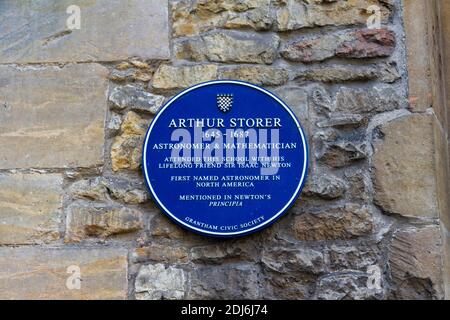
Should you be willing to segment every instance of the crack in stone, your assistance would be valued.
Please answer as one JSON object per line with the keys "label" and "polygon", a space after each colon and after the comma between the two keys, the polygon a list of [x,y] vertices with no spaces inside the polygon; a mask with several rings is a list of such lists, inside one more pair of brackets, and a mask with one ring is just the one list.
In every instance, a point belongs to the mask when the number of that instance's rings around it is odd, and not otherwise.
{"label": "crack in stone", "polygon": [[60,32],[54,34],[48,37],[43,39],[43,41],[42,46],[46,46],[51,42],[55,41],[72,33],[72,30],[68,29],[70,30],[64,30]]}

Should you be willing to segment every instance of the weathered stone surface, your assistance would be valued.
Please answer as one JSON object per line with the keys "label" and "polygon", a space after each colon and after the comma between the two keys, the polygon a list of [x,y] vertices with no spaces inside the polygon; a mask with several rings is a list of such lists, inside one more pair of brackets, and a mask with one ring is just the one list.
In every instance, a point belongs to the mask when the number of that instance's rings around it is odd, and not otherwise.
{"label": "weathered stone surface", "polygon": [[191,275],[191,289],[188,295],[188,299],[258,299],[261,291],[259,287],[259,270],[256,265],[242,264],[226,264],[228,265],[200,267],[193,271]]}
{"label": "weathered stone surface", "polygon": [[299,62],[305,62],[305,63],[322,61],[330,58],[334,57],[339,46],[340,37],[336,35],[325,35],[321,37],[298,41],[289,44],[284,47],[281,51],[282,57],[290,61]]}
{"label": "weathered stone surface", "polygon": [[378,79],[383,82],[386,83],[393,83],[402,78],[395,62],[386,62],[388,63],[379,64],[378,67]]}
{"label": "weathered stone surface", "polygon": [[[226,28],[232,29],[247,28],[251,28],[257,30],[269,30],[273,23],[273,13],[269,5],[271,0],[252,0],[250,1],[238,1],[234,12],[230,12],[226,19],[224,26]],[[250,8],[244,11],[243,11],[246,7]]]}
{"label": "weathered stone surface", "polygon": [[104,123],[106,107],[107,77],[107,69],[97,64],[79,64],[66,66],[62,68],[53,66],[44,68],[36,67],[26,67],[0,66],[0,105],[4,106],[0,118],[0,169],[17,168],[49,168],[97,166],[103,163]]}
{"label": "weathered stone surface", "polygon": [[176,47],[176,53],[178,58],[196,61],[227,62],[249,63],[272,64],[276,56],[277,50],[279,43],[279,39],[276,35],[268,34],[251,34],[232,31],[222,31],[200,36],[199,38],[187,39],[178,43]]}
{"label": "weathered stone surface", "polygon": [[307,241],[329,240],[338,239],[351,239],[370,234],[373,228],[373,220],[370,208],[366,206],[360,206],[352,203],[342,206],[338,206],[316,211],[309,211],[295,217],[292,225],[293,234],[297,239]]}
{"label": "weathered stone surface", "polygon": [[99,200],[106,200],[109,198],[108,191],[106,187],[102,182],[103,182],[102,178],[97,177],[92,179],[81,180],[74,183],[70,186],[69,191],[73,197],[78,199]]}
{"label": "weathered stone surface", "polygon": [[401,108],[403,104],[403,102],[397,90],[391,87],[377,87],[362,89],[356,89],[344,87],[339,89],[336,95],[336,110],[341,112],[352,113],[358,113],[362,114],[369,113],[378,113],[395,110]]}
{"label": "weathered stone surface", "polygon": [[438,217],[438,212],[436,194],[435,160],[434,121],[433,115],[417,114],[399,118],[379,127],[379,131],[382,138],[374,142],[373,170],[374,194],[374,201],[387,212],[409,217]]}
{"label": "weathered stone surface", "polygon": [[430,226],[428,227],[422,227],[402,229],[395,232],[389,248],[388,262],[392,279],[395,285],[391,296],[396,299],[406,299],[410,300],[443,298],[442,258],[441,254],[442,246],[441,232],[439,226]]}
{"label": "weathered stone surface", "polygon": [[122,119],[121,115],[114,113],[112,113],[110,118],[106,127],[108,135],[108,137],[112,137],[116,135],[120,132],[120,128],[122,123]]}
{"label": "weathered stone surface", "polygon": [[[434,10],[435,3],[428,1],[419,0],[421,1],[402,1],[405,37],[406,46],[405,46],[408,62],[407,66],[408,70],[408,86],[410,102],[410,106],[413,112],[423,112],[432,106],[436,109],[437,105],[433,105],[433,80],[438,78],[433,72],[433,55],[437,54],[441,50],[434,47],[436,43],[435,30],[442,27],[433,26],[433,16],[437,16]],[[417,12],[423,13],[417,16]]]}
{"label": "weathered stone surface", "polygon": [[295,272],[281,273],[274,271],[268,271],[267,268],[263,268],[264,276],[264,280],[262,283],[263,288],[262,293],[263,294],[262,298],[265,299],[278,300],[282,299],[289,300],[301,300],[310,299],[316,283],[321,275],[308,272]]}
{"label": "weathered stone surface", "polygon": [[346,188],[344,181],[332,175],[319,175],[321,176],[311,178],[307,183],[303,192],[306,196],[316,196],[325,199],[336,199],[341,197],[344,195]]}
{"label": "weathered stone surface", "polygon": [[337,142],[328,144],[323,156],[319,157],[319,159],[330,166],[335,167],[343,167],[347,165],[352,162],[365,159],[367,156],[367,146],[364,142],[338,141]]}
{"label": "weathered stone surface", "polygon": [[328,83],[337,83],[351,81],[365,81],[377,79],[385,83],[393,83],[401,78],[396,66],[395,63],[384,63],[376,65],[357,66],[343,65],[338,65],[318,67],[311,68],[300,72],[294,77],[298,82],[312,81]]}
{"label": "weathered stone surface", "polygon": [[67,27],[66,21],[72,17],[66,13],[67,8],[75,3],[70,0],[49,0],[37,2],[30,0],[19,1],[4,0],[1,7],[3,27],[0,32],[0,37],[2,41],[0,45],[0,63],[58,62],[105,61],[125,60],[129,57],[137,56],[147,59],[164,59],[170,56],[168,36],[168,7],[167,0],[131,0],[127,2],[106,0],[91,1],[87,0],[78,1],[76,4],[80,9],[81,28],[72,30]]}
{"label": "weathered stone surface", "polygon": [[285,84],[289,79],[289,73],[286,69],[282,68],[277,68],[261,65],[254,66],[240,65],[242,66],[227,68],[223,68],[219,70],[219,77],[223,79],[229,79],[240,80],[249,82],[260,85],[275,86]]}
{"label": "weathered stone surface", "polygon": [[238,240],[224,243],[193,247],[191,250],[191,257],[192,261],[199,263],[212,264],[222,264],[228,260],[232,260],[243,259],[248,261],[251,260],[256,260],[256,258],[259,253],[259,249],[257,245],[253,241],[249,240]]}
{"label": "weathered stone surface", "polygon": [[132,255],[133,262],[143,262],[152,261],[164,263],[187,263],[189,254],[187,249],[181,246],[176,246],[172,244],[153,244],[135,249]]}
{"label": "weathered stone surface", "polygon": [[115,171],[126,169],[131,170],[138,170],[141,164],[142,148],[143,141],[149,122],[149,121],[142,118],[131,110],[126,115],[121,127],[121,134],[115,138],[113,145],[112,143],[111,151],[112,169]]}
{"label": "weathered stone surface", "polygon": [[281,54],[285,59],[292,61],[300,61],[305,63],[322,61],[333,57],[354,58],[364,58],[387,57],[391,55],[394,51],[396,43],[395,39],[395,35],[391,30],[385,29],[364,29],[353,32],[326,35],[315,38],[297,41],[289,44],[282,49]]}
{"label": "weathered stone surface", "polygon": [[332,100],[331,96],[327,90],[321,86],[314,86],[311,90],[310,95],[310,99],[314,108],[319,114],[323,114],[328,115],[335,112],[335,106]]}
{"label": "weathered stone surface", "polygon": [[380,9],[382,22],[386,22],[391,14],[390,9],[385,2],[376,0],[336,1],[322,1],[310,0],[306,1],[288,0],[278,0],[274,1],[266,0],[235,1],[227,0],[209,1],[203,0],[191,1],[181,1],[174,3],[172,8],[173,32],[175,36],[193,35],[214,29],[223,28],[251,28],[257,30],[267,30],[272,28],[279,31],[287,31],[296,30],[307,27],[324,26],[338,26],[356,24],[365,24],[372,13],[366,10],[371,5],[377,5]]}
{"label": "weathered stone surface", "polygon": [[76,182],[71,185],[69,190],[74,198],[92,200],[105,201],[113,199],[128,204],[138,204],[145,203],[148,199],[148,194],[142,182],[134,182],[127,179],[112,177],[98,177],[90,179],[82,180]]}
{"label": "weathered stone surface", "polygon": [[[391,11],[385,0],[356,0],[350,1],[318,0],[306,0],[307,5],[308,23],[309,26],[338,26],[354,24],[366,24],[372,13],[367,11],[371,5],[375,5],[380,8],[381,18],[382,21],[386,22],[391,15]],[[296,1],[294,0],[280,0],[283,1]]]}
{"label": "weathered stone surface", "polygon": [[353,273],[351,274],[341,274],[333,275],[320,279],[316,291],[316,298],[320,300],[368,300],[379,299],[383,297],[383,290],[370,289],[367,284],[368,276],[363,273]]}
{"label": "weathered stone surface", "polygon": [[393,54],[396,44],[395,32],[384,28],[382,29],[368,29],[360,30],[350,34],[350,38],[343,42],[337,49],[336,53],[338,57],[353,58],[364,58],[387,57]]}
{"label": "weathered stone surface", "polygon": [[201,82],[218,79],[218,67],[215,65],[204,65],[188,66],[178,67],[166,65],[161,65],[155,73],[152,86],[157,89],[176,89],[185,88]]}
{"label": "weathered stone surface", "polygon": [[308,10],[307,6],[303,3],[298,1],[292,0],[274,0],[275,8],[275,19],[274,28],[279,31],[287,31],[301,29],[301,28],[311,26],[308,17]]}
{"label": "weathered stone surface", "polygon": [[333,127],[337,128],[346,127],[358,127],[366,123],[368,123],[367,122],[363,116],[356,114],[343,114],[337,113],[333,115],[328,116],[330,117],[325,120],[321,120],[315,124],[320,128],[326,128]]}
{"label": "weathered stone surface", "polygon": [[309,299],[314,286],[317,281],[326,271],[326,264],[324,254],[320,251],[305,247],[284,244],[281,246],[264,247],[261,260],[262,264],[262,269],[264,276],[262,284],[263,290],[263,299]]}
{"label": "weathered stone surface", "polygon": [[328,83],[350,81],[354,81],[371,80],[377,78],[379,72],[376,67],[370,66],[358,67],[337,65],[333,66],[319,67],[313,68],[303,71],[296,76],[296,80],[301,81],[315,81]]}
{"label": "weathered stone surface", "polygon": [[132,110],[137,111],[148,112],[152,114],[156,114],[160,107],[163,105],[165,98],[164,96],[157,95],[147,92],[140,88],[132,85],[127,85],[123,87],[116,87],[112,92],[109,97],[109,101],[112,102],[114,108],[121,110],[128,108]]}
{"label": "weathered stone surface", "polygon": [[299,249],[291,249],[280,247],[274,247],[263,251],[262,258],[261,260],[264,267],[271,271],[283,274],[290,273],[306,273],[319,274],[325,272],[325,263],[324,256],[322,252],[307,248]]}
{"label": "weathered stone surface", "polygon": [[186,281],[187,278],[184,270],[170,266],[171,267],[166,267],[162,264],[157,264],[153,265],[146,265],[141,267],[137,276],[135,285],[136,299],[141,300],[172,300],[183,299],[184,297],[187,286]]}
{"label": "weathered stone surface", "polygon": [[115,178],[109,178],[104,180],[109,193],[112,198],[127,204],[140,204],[145,203],[149,199],[149,195],[143,183],[140,182],[136,183],[125,179]]}
{"label": "weathered stone surface", "polygon": [[303,128],[308,132],[309,130],[309,113],[308,92],[303,88],[296,86],[287,86],[274,89],[274,93],[278,95],[291,109],[300,121]]}
{"label": "weathered stone surface", "polygon": [[106,205],[98,206],[91,203],[75,203],[68,208],[68,212],[66,224],[66,229],[65,242],[78,242],[92,237],[103,239],[111,236],[133,232],[142,229],[144,225],[142,212],[125,207]]}
{"label": "weathered stone surface", "polygon": [[[73,248],[55,249],[32,247],[23,247],[21,248],[0,248],[0,295],[0,299],[79,299],[83,300],[90,299],[127,299],[127,251],[119,248],[110,249],[106,248],[94,249]],[[76,276],[70,267],[78,267],[81,274],[80,290],[71,289],[76,282]]]}
{"label": "weathered stone surface", "polygon": [[[347,166],[353,162],[362,160],[366,158],[368,153],[367,148],[367,144],[363,141],[351,141],[343,139],[335,139],[337,140],[325,141],[321,141],[321,147],[316,151],[316,155],[317,159],[331,167],[341,168]],[[319,140],[316,137],[315,140]]]}
{"label": "weathered stone surface", "polygon": [[63,195],[62,186],[63,182],[62,175],[58,174],[28,174],[17,173],[13,174],[0,174],[0,245],[11,244],[15,245],[22,244],[34,244],[47,243],[59,239],[59,225],[61,217],[62,199]]}
{"label": "weathered stone surface", "polygon": [[141,81],[142,82],[149,82],[153,77],[154,71],[152,68],[151,70],[145,69],[144,70],[133,68],[130,68],[126,69],[115,69],[111,71],[108,77],[112,81],[121,83],[126,81],[133,82]]}
{"label": "weathered stone surface", "polygon": [[110,75],[110,79],[114,81],[120,82],[127,81],[134,82],[136,81],[147,82],[152,79],[156,67],[158,63],[151,63],[135,59],[131,59],[130,61],[125,61],[120,63],[111,71]]}
{"label": "weathered stone surface", "polygon": [[150,235],[154,237],[158,237],[170,239],[184,239],[187,235],[187,231],[186,231],[171,221],[161,213],[160,213],[151,220],[150,225]]}
{"label": "weathered stone surface", "polygon": [[174,36],[182,36],[195,35],[210,30],[222,27],[229,28],[252,28],[256,30],[267,30],[271,25],[273,21],[270,12],[270,0],[255,0],[245,1],[223,0],[216,1],[198,0],[193,3],[190,1],[180,1],[173,4],[172,7],[173,32]]}
{"label": "weathered stone surface", "polygon": [[358,200],[366,200],[370,198],[371,191],[369,186],[371,183],[370,173],[362,170],[357,170],[355,171],[349,171],[345,172],[345,179],[348,184],[347,194],[353,199]]}
{"label": "weathered stone surface", "polygon": [[376,265],[380,257],[378,255],[380,254],[379,249],[375,246],[348,246],[332,245],[329,250],[329,256],[330,266],[333,271],[343,272],[344,271],[355,270],[363,272],[366,272],[368,267],[371,266]]}

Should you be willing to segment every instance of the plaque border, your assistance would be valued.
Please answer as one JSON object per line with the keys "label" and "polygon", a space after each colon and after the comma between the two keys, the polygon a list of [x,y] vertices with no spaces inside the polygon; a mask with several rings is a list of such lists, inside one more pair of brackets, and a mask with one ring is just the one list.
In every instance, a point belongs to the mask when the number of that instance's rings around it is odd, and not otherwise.
{"label": "plaque border", "polygon": [[[196,84],[183,90],[167,101],[158,111],[147,130],[144,140],[142,151],[142,169],[145,183],[153,198],[162,211],[162,212],[177,224],[184,228],[201,235],[210,237],[223,238],[239,237],[251,234],[262,230],[269,227],[285,214],[293,205],[298,198],[307,180],[309,164],[309,148],[305,133],[298,119],[289,106],[273,93],[257,85],[248,82],[237,80],[213,80]],[[172,213],[164,206],[156,195],[150,182],[148,175],[146,150],[150,134],[159,116],[174,102],[179,98],[189,92],[202,87],[215,84],[234,84],[247,86],[262,92],[268,95],[286,109],[286,110],[297,125],[303,144],[305,159],[300,180],[296,190],[291,198],[283,208],[269,219],[263,223],[252,228],[237,232],[216,232],[204,230],[190,225],[181,220]]]}

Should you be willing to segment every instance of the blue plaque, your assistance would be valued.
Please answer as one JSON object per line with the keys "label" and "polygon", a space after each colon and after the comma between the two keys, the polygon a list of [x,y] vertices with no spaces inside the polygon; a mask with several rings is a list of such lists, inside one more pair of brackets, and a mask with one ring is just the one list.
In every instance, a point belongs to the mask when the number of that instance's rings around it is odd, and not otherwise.
{"label": "blue plaque", "polygon": [[174,97],[163,106],[152,122],[145,138],[143,152],[143,172],[148,187],[153,197],[164,213],[181,226],[200,234],[218,237],[235,237],[255,232],[270,225],[280,218],[295,201],[300,193],[306,179],[308,162],[307,142],[299,122],[288,106],[271,92],[246,82],[223,80],[199,84],[185,90]]}

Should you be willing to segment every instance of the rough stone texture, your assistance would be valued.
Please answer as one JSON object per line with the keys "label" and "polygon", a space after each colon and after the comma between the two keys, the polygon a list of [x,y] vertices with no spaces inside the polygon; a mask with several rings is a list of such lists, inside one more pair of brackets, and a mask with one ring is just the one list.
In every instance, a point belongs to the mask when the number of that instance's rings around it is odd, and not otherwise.
{"label": "rough stone texture", "polygon": [[59,239],[59,225],[61,217],[63,192],[62,187],[63,182],[61,174],[23,174],[19,173],[13,174],[2,174],[0,176],[0,244],[4,245],[9,244],[17,245],[22,244],[37,244],[50,242]]}
{"label": "rough stone texture", "polygon": [[188,249],[181,247],[174,247],[173,245],[167,244],[152,244],[148,246],[135,249],[132,255],[133,262],[143,262],[152,261],[164,263],[188,263]]}
{"label": "rough stone texture", "polygon": [[79,242],[91,237],[103,239],[112,236],[138,231],[144,227],[143,216],[142,212],[125,207],[113,206],[97,206],[92,204],[80,203],[75,203],[68,208],[68,214],[66,224],[66,229],[65,242]]}
{"label": "rough stone texture", "polygon": [[332,127],[336,128],[347,127],[358,127],[366,123],[365,119],[363,116],[356,114],[336,114],[334,115],[330,115],[328,119],[317,122],[316,125],[320,128],[328,128]]}
{"label": "rough stone texture", "polygon": [[299,61],[307,63],[321,61],[335,57],[350,58],[364,58],[387,57],[393,54],[396,44],[395,35],[391,30],[383,29],[364,29],[353,32],[339,34],[327,35],[311,39],[297,41],[288,45],[281,51],[281,55],[288,60],[293,61]]}
{"label": "rough stone texture", "polygon": [[368,153],[366,143],[363,141],[350,141],[339,139],[337,140],[327,141],[323,143],[323,147],[317,151],[316,157],[322,162],[326,164],[331,167],[341,168],[347,166],[353,162],[362,160],[366,158]]}
{"label": "rough stone texture", "polygon": [[310,130],[309,121],[309,111],[308,92],[303,88],[295,86],[284,86],[273,91],[291,108],[294,113],[298,119],[308,135]]}
{"label": "rough stone texture", "polygon": [[349,171],[345,172],[345,178],[348,183],[348,194],[353,198],[358,200],[367,201],[372,193],[373,192],[370,186],[372,185],[370,176],[369,171],[357,170],[355,171]]}
{"label": "rough stone texture", "polygon": [[225,0],[214,1],[198,0],[192,2],[185,0],[176,2],[172,7],[173,31],[174,36],[194,35],[218,28],[250,28],[256,30],[265,30],[272,29],[280,31],[288,31],[301,29],[306,27],[325,26],[339,26],[355,24],[365,24],[371,13],[367,12],[367,8],[371,5],[378,5],[381,11],[381,17],[384,22],[390,17],[390,8],[382,1],[375,0],[339,1],[319,1],[311,0],[300,2],[296,0],[278,0],[274,1],[264,0],[237,1]]}
{"label": "rough stone texture", "polygon": [[281,247],[276,247],[265,250],[263,253],[261,260],[265,268],[271,271],[283,274],[293,272],[302,272],[316,274],[322,274],[325,270],[325,261],[323,253],[312,249],[288,249]]}
{"label": "rough stone texture", "polygon": [[320,86],[314,86],[310,91],[310,99],[313,106],[315,110],[318,114],[326,115],[330,115],[331,113],[335,111],[335,107],[331,97],[327,90],[324,87]]}
{"label": "rough stone texture", "polygon": [[69,190],[73,197],[79,199],[84,199],[102,201],[117,200],[126,204],[138,204],[145,203],[148,199],[149,196],[142,182],[134,182],[124,179],[116,178],[112,177],[106,178],[95,177],[97,178],[82,180],[78,181],[72,184]]}
{"label": "rough stone texture", "polygon": [[259,270],[257,266],[244,264],[228,264],[216,267],[210,267],[208,266],[196,268],[191,275],[191,289],[187,297],[191,299],[258,299],[260,295],[259,282]]}
{"label": "rough stone texture", "polygon": [[237,28],[244,28],[249,27],[258,30],[267,30],[273,22],[270,15],[270,0],[231,1],[230,0],[210,1],[200,0],[193,3],[192,5],[190,1],[179,1],[174,3],[172,8],[173,32],[174,36],[180,36],[195,35],[218,27]]}
{"label": "rough stone texture", "polygon": [[249,35],[246,33],[238,33],[234,31],[228,32],[219,32],[202,36],[199,38],[184,40],[177,45],[176,50],[178,59],[186,59],[196,61],[225,62],[251,63],[272,64],[276,56],[279,40],[277,36],[269,34],[256,35],[256,34]]}
{"label": "rough stone texture", "polygon": [[114,142],[111,148],[111,153],[112,167],[113,171],[124,170],[122,169],[136,170],[140,168],[141,162],[143,141],[149,122],[130,110],[126,115],[121,127],[121,134],[114,139]]}
{"label": "rough stone texture", "polygon": [[367,285],[367,275],[363,273],[355,273],[351,274],[343,274],[333,275],[324,278],[319,281],[316,293],[316,298],[320,300],[372,300],[381,296],[382,292],[381,290],[369,289]]}
{"label": "rough stone texture", "polygon": [[[387,21],[391,14],[389,6],[389,2],[381,0],[359,0],[349,1],[307,0],[308,6],[308,18],[310,26],[319,26],[361,24],[366,24],[369,17],[372,13],[367,11],[370,5],[375,5],[380,8],[381,18],[382,21]],[[296,0],[287,0],[293,2]]]}
{"label": "rough stone texture", "polygon": [[305,4],[297,1],[289,0],[277,0],[273,2],[276,4],[275,18],[274,29],[281,31],[287,31],[301,29],[301,28],[311,26],[311,23],[308,18],[308,7],[305,6]]}
{"label": "rough stone texture", "polygon": [[26,67],[0,66],[0,105],[4,106],[0,115],[0,169],[19,168],[49,168],[97,166],[103,164],[104,127],[106,104],[105,98],[107,90],[107,69],[97,64],[67,65],[63,68],[55,67]]}
{"label": "rough stone texture", "polygon": [[382,138],[374,143],[373,175],[375,192],[374,197],[377,204],[383,208],[386,212],[398,214],[408,217],[438,217],[438,212],[436,194],[435,161],[434,124],[432,115],[420,114],[398,118],[378,128]]}
{"label": "rough stone texture", "polygon": [[106,126],[107,132],[108,137],[112,137],[117,135],[120,132],[120,128],[122,123],[122,119],[121,115],[114,113],[112,113],[110,118]]}
{"label": "rough stone texture", "polygon": [[391,294],[394,299],[434,299],[443,297],[443,289],[442,249],[442,244],[441,231],[439,226],[430,226],[428,227],[422,227],[402,229],[395,232],[389,248],[388,262],[392,278],[395,284]]}
{"label": "rough stone texture", "polygon": [[134,82],[148,82],[153,78],[154,70],[143,70],[130,67],[129,69],[114,69],[110,72],[109,77],[110,80],[121,83],[129,81]]}
{"label": "rough stone texture", "polygon": [[[0,45],[0,63],[6,63],[106,61],[115,61],[135,56],[147,59],[153,58],[158,59],[169,58],[169,52],[167,8],[167,0],[131,0],[127,2],[106,0],[91,1],[87,0],[77,1],[76,5],[81,9],[81,29],[70,30],[67,26],[66,20],[71,16],[65,12],[69,6],[75,4],[70,0],[47,0],[38,2],[31,0],[18,1],[6,0],[1,3],[1,23],[3,27],[0,32],[0,37],[2,41]],[[158,46],[153,45],[158,42]]]}
{"label": "rough stone texture", "polygon": [[363,114],[368,113],[375,113],[391,111],[399,108],[404,104],[397,90],[391,87],[375,87],[367,89],[354,89],[345,87],[341,87],[336,96],[336,104],[335,108],[337,111],[349,113],[359,113]]}
{"label": "rough stone texture", "polygon": [[370,208],[366,206],[361,206],[354,204],[347,204],[343,206],[332,207],[324,210],[312,211],[308,211],[295,217],[292,225],[292,229],[294,237],[300,240],[307,241],[331,240],[336,239],[353,239],[362,236],[368,235],[372,232],[373,226],[373,220]]}
{"label": "rough stone texture", "polygon": [[164,90],[185,88],[198,83],[216,79],[218,74],[218,69],[216,65],[202,65],[192,66],[176,67],[162,64],[155,74],[152,85],[156,89],[160,89]]}
{"label": "rough stone texture", "polygon": [[332,245],[328,252],[331,270],[336,271],[348,271],[353,270],[366,271],[369,266],[377,265],[379,253],[380,250],[375,245],[369,246],[364,245],[354,246],[346,246]]}
{"label": "rough stone texture", "polygon": [[154,114],[156,114],[159,109],[164,103],[165,97],[147,92],[138,87],[130,85],[127,85],[123,87],[116,87],[112,92],[109,97],[109,101],[112,102],[114,108],[121,110],[128,108],[135,111],[148,112]]}
{"label": "rough stone texture", "polygon": [[365,58],[386,57],[391,56],[394,51],[396,44],[395,35],[393,31],[386,29],[367,29],[365,30],[361,30],[351,34],[349,39],[343,42],[338,48],[336,53],[338,57],[351,58]]}
{"label": "rough stone texture", "polygon": [[326,273],[326,258],[323,252],[319,250],[291,244],[282,243],[281,247],[275,244],[264,249],[261,259],[264,276],[264,298],[269,299],[305,299],[312,298],[313,287],[319,278]]}
{"label": "rough stone texture", "polygon": [[[269,5],[271,0],[253,0],[249,1],[238,1],[234,5],[234,12],[230,12],[223,26],[230,29],[251,28],[257,30],[268,30],[273,24],[273,14]],[[228,3],[233,3],[233,1],[228,1]]]}
{"label": "rough stone texture", "polygon": [[[67,248],[55,249],[32,247],[25,247],[21,248],[0,248],[0,295],[0,299],[79,299],[83,300],[90,299],[125,299],[127,295],[127,275],[128,271],[126,250],[118,248],[84,249],[80,248]],[[67,269],[72,266],[80,267],[81,279],[81,290],[74,289],[70,290],[65,284],[74,284],[69,277],[74,275]]]}
{"label": "rough stone texture", "polygon": [[366,64],[365,66],[355,67],[357,66],[341,65],[337,65],[318,67],[310,68],[298,73],[295,78],[297,80],[302,82],[307,81],[314,81],[328,83],[338,83],[352,81],[365,81],[378,79],[383,82],[388,83],[393,83],[401,78],[395,65],[391,64],[374,65]]}
{"label": "rough stone texture", "polygon": [[253,66],[241,65],[241,66],[230,68],[223,68],[219,70],[219,77],[222,79],[229,79],[245,81],[250,82],[254,84],[260,85],[273,86],[282,85],[286,83],[289,79],[289,73],[286,69],[282,68],[277,68],[266,66],[261,65]]}
{"label": "rough stone texture", "polygon": [[186,289],[186,273],[181,269],[173,267],[166,267],[162,264],[156,264],[154,265],[150,265],[142,266],[139,271],[136,280],[135,289],[136,295],[136,299],[141,300],[170,300],[181,299],[184,297]]}
{"label": "rough stone texture", "polygon": [[116,65],[114,69],[110,71],[109,79],[116,82],[124,82],[128,81],[133,82],[149,82],[153,77],[154,72],[156,67],[158,63],[147,62],[133,58],[129,61],[122,62]]}
{"label": "rough stone texture", "polygon": [[317,196],[324,199],[334,199],[342,197],[345,192],[346,186],[343,180],[331,175],[322,175],[318,177],[314,177],[308,181],[303,192],[308,196]]}
{"label": "rough stone texture", "polygon": [[152,218],[150,225],[150,235],[157,238],[164,238],[176,240],[181,240],[187,237],[187,231],[175,224],[166,217],[160,214]]}
{"label": "rough stone texture", "polygon": [[221,264],[227,261],[246,260],[258,260],[258,245],[249,239],[243,239],[241,240],[233,240],[229,242],[202,246],[193,247],[190,252],[192,261],[199,263],[210,264]]}

